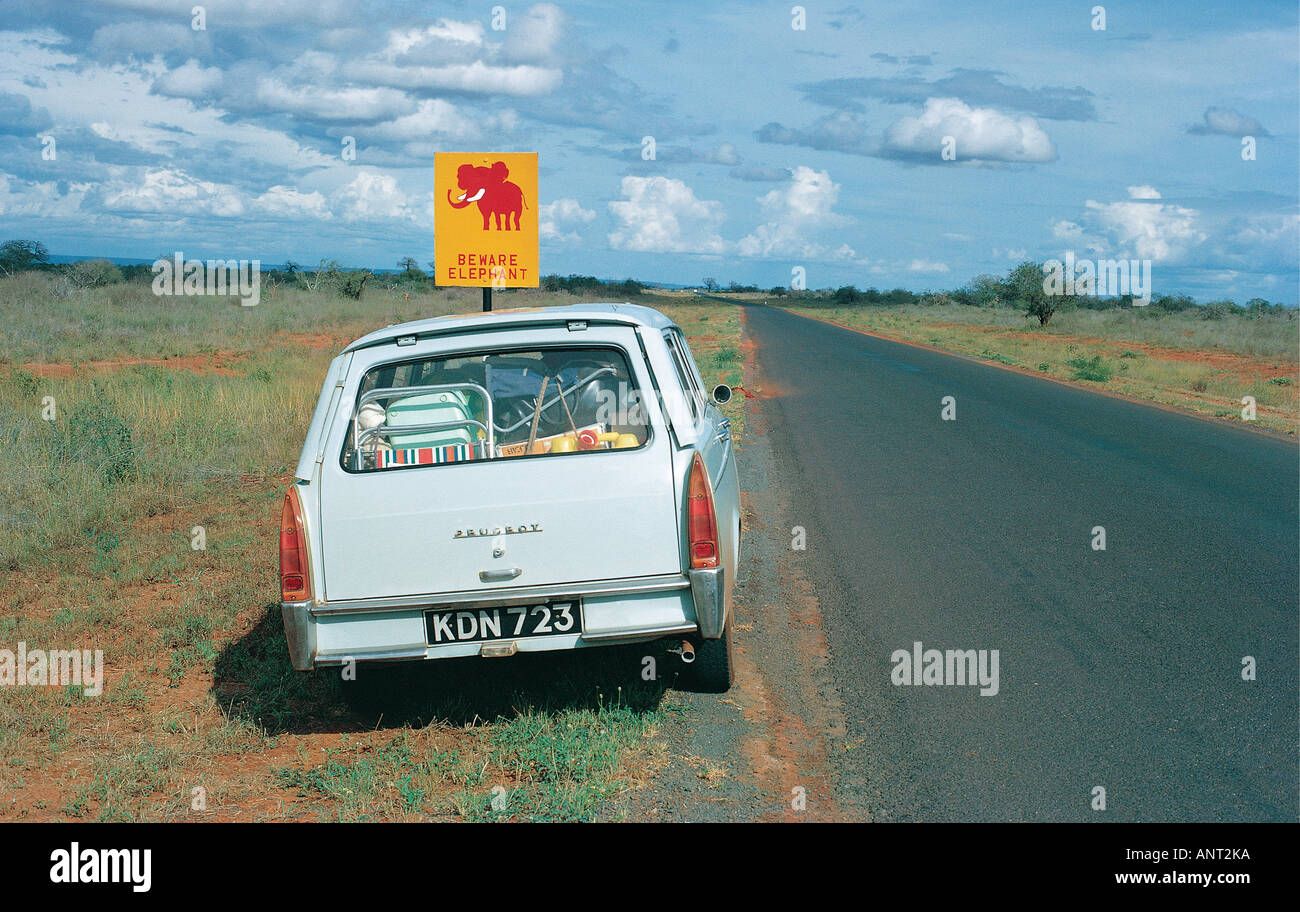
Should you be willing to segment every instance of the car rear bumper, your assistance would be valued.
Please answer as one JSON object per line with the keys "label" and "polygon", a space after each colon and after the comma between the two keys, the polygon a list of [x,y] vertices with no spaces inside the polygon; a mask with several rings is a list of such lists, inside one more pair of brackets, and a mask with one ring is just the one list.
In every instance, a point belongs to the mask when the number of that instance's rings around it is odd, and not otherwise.
{"label": "car rear bumper", "polygon": [[[691,571],[688,576],[673,575],[540,587],[516,587],[423,596],[316,603],[282,603],[282,613],[292,666],[301,670],[345,664],[352,661],[390,661],[483,655],[485,644],[496,648],[513,642],[517,652],[548,651],[652,640],[664,636],[697,633],[706,637],[720,635],[723,589],[722,571]],[[566,600],[581,603],[582,633],[525,637],[505,641],[428,644],[423,612],[430,608],[480,609]]]}

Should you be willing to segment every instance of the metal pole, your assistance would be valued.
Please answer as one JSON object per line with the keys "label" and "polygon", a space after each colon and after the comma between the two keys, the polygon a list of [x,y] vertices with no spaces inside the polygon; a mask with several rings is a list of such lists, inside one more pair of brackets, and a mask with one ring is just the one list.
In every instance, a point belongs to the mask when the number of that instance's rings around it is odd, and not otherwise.
{"label": "metal pole", "polygon": [[483,312],[488,312],[492,311],[492,303],[491,286],[484,286],[482,290],[482,308]]}

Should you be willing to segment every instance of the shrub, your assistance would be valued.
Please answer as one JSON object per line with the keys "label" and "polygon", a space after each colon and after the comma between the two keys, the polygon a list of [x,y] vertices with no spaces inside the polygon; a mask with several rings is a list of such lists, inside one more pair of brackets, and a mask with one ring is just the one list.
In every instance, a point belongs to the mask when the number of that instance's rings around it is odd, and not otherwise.
{"label": "shrub", "polygon": [[1072,378],[1076,380],[1087,380],[1097,382],[1107,382],[1112,376],[1112,369],[1104,364],[1100,355],[1094,355],[1091,359],[1079,356],[1067,360],[1067,364],[1072,368]]}
{"label": "shrub", "polygon": [[63,269],[63,276],[74,285],[80,288],[91,288],[120,283],[124,281],[123,273],[116,265],[105,259],[97,259],[70,264]]}
{"label": "shrub", "polygon": [[57,432],[54,444],[58,462],[65,467],[80,463],[90,465],[100,472],[107,484],[125,480],[135,475],[135,452],[130,428],[106,401],[101,393],[88,403],[77,407],[71,413],[66,427]]}

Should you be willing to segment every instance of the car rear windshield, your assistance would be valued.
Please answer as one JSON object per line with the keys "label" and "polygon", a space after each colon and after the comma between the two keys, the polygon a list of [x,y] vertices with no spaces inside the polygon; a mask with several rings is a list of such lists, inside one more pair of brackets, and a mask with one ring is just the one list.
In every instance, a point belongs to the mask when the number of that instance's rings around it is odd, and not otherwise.
{"label": "car rear windshield", "polygon": [[549,347],[444,356],[384,364],[368,371],[362,380],[341,459],[344,470],[361,472],[472,461],[580,454],[642,447],[650,436],[643,402],[625,353],[613,347]]}

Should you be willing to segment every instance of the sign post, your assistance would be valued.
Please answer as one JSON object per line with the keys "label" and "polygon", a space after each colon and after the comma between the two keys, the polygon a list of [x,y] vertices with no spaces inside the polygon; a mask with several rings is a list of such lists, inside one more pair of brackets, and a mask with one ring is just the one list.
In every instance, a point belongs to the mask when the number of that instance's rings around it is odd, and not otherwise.
{"label": "sign post", "polygon": [[493,288],[539,287],[538,157],[536,153],[435,153],[435,259],[438,285],[482,287],[483,311],[491,311]]}

